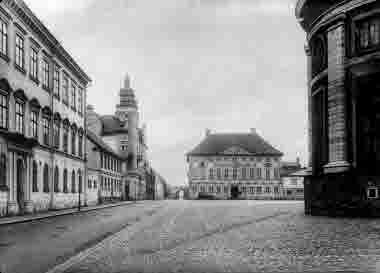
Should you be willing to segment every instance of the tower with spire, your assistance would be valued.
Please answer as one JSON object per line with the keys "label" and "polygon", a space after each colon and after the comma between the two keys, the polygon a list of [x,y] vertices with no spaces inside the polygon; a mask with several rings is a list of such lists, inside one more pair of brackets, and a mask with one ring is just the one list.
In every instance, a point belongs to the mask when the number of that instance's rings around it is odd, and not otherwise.
{"label": "tower with spire", "polygon": [[115,115],[119,118],[120,121],[124,123],[125,128],[128,128],[128,123],[129,117],[131,113],[135,114],[137,118],[137,124],[138,122],[138,108],[134,90],[131,88],[130,83],[130,78],[128,74],[127,74],[124,79],[124,84],[119,93],[120,102],[116,106],[116,111]]}

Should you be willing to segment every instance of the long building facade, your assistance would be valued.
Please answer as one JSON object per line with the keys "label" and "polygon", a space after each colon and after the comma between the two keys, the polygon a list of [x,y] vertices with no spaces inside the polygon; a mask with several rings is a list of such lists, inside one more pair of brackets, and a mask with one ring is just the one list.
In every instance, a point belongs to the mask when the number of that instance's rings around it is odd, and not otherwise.
{"label": "long building facade", "polygon": [[213,134],[207,129],[206,136],[200,144],[187,154],[189,190],[189,199],[195,199],[207,198],[216,199],[280,199],[283,195],[280,176],[281,159],[283,154],[268,143],[252,128],[250,133],[232,134]]}
{"label": "long building facade", "polygon": [[308,174],[305,178],[305,210],[307,214],[317,215],[353,213],[379,215],[380,159],[380,115],[379,78],[380,68],[379,64],[380,44],[380,1],[376,0],[327,1],[315,0],[298,0],[296,7],[296,16],[307,35],[306,43],[308,91],[309,141],[309,159]]}
{"label": "long building facade", "polygon": [[5,0],[0,3],[0,216],[63,208],[76,206],[80,202],[84,205],[86,200],[84,180],[86,182],[85,151],[85,139],[86,131],[84,106],[86,102],[86,89],[91,80],[57,40],[25,4],[22,0]]}

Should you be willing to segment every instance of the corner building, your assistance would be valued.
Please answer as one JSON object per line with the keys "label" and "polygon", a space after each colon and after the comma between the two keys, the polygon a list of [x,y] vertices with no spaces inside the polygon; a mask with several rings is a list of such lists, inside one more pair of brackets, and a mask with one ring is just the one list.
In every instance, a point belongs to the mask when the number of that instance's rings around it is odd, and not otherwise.
{"label": "corner building", "polygon": [[189,189],[189,199],[195,199],[207,198],[216,199],[281,199],[283,193],[280,176],[281,159],[283,154],[268,143],[252,128],[250,133],[220,134],[213,134],[207,129],[205,139],[190,152],[187,154]]}
{"label": "corner building", "polygon": [[378,202],[380,181],[380,94],[379,67],[380,45],[380,1],[372,0],[330,1],[312,0],[298,0],[296,7],[296,16],[307,35],[305,50],[307,58],[309,141],[309,159],[308,174],[305,178],[305,210],[307,214],[347,214],[352,213],[380,215]]}
{"label": "corner building", "polygon": [[96,184],[100,185],[100,194],[102,199],[116,196],[110,196],[113,188],[117,189],[121,188],[121,194],[119,197],[123,199],[140,200],[147,198],[147,177],[151,168],[147,157],[146,130],[145,126],[139,127],[139,113],[134,91],[130,85],[130,79],[127,75],[124,80],[124,85],[119,94],[120,102],[116,107],[115,115],[102,115],[97,114],[91,105],[87,106],[87,128],[90,136],[87,141],[101,148],[96,150],[88,148],[88,155],[94,160],[98,159],[99,163],[92,163],[92,172],[96,171],[102,175],[99,176],[95,175],[91,178]]}
{"label": "corner building", "polygon": [[63,208],[77,206],[80,199],[82,204],[86,203],[85,194],[86,188],[83,182],[86,181],[85,154],[85,143],[84,139],[86,132],[84,107],[86,100],[86,88],[91,80],[57,40],[25,4],[22,0],[5,0],[0,3],[0,216]]}

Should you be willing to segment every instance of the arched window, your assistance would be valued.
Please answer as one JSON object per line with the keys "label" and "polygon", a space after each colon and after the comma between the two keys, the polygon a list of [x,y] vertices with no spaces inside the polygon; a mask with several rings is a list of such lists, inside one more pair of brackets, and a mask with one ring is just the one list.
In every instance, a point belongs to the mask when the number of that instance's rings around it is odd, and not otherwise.
{"label": "arched window", "polygon": [[71,142],[71,151],[72,155],[75,155],[76,153],[76,127],[72,126]]}
{"label": "arched window", "polygon": [[73,169],[72,174],[71,188],[71,192],[74,193],[76,192],[75,177],[75,172]]}
{"label": "arched window", "polygon": [[6,173],[7,167],[6,160],[6,156],[3,152],[0,156],[0,187],[5,187],[7,185],[6,178]]}
{"label": "arched window", "polygon": [[54,192],[57,193],[60,191],[59,188],[59,171],[58,166],[55,167],[54,178]]}
{"label": "arched window", "polygon": [[82,193],[82,174],[81,170],[78,170],[78,187],[79,193]]}
{"label": "arched window", "polygon": [[8,127],[8,113],[9,115],[8,109],[9,111],[8,102],[8,96],[4,93],[0,92],[0,128],[5,129],[9,128]]}
{"label": "arched window", "polygon": [[43,192],[48,193],[49,191],[49,168],[47,164],[44,165],[43,176]]}
{"label": "arched window", "polygon": [[68,180],[67,169],[64,169],[63,176],[63,191],[64,193],[68,193]]}
{"label": "arched window", "polygon": [[38,188],[38,171],[37,167],[38,169],[37,162],[35,161],[33,161],[32,172],[32,190],[33,192],[37,192],[39,191]]}

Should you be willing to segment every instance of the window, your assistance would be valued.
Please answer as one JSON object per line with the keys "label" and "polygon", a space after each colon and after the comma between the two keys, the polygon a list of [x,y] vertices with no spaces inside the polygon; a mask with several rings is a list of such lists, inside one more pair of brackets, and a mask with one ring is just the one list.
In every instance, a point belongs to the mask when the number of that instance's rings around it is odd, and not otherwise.
{"label": "window", "polygon": [[68,105],[69,101],[69,80],[67,76],[64,76],[63,79],[63,86],[62,84],[63,92],[63,102]]}
{"label": "window", "polygon": [[249,190],[251,194],[254,194],[254,187],[250,187]]}
{"label": "window", "polygon": [[72,155],[75,155],[76,153],[76,129],[74,128],[72,128],[71,146],[72,150],[71,151]]}
{"label": "window", "polygon": [[209,171],[209,178],[210,180],[214,179],[214,172],[212,168],[210,168]]}
{"label": "window", "polygon": [[49,62],[45,59],[43,59],[42,64],[42,81],[43,87],[48,89],[49,87],[49,78],[50,69]]}
{"label": "window", "polygon": [[271,191],[270,187],[266,187],[265,190],[266,193],[270,193]]}
{"label": "window", "polygon": [[78,187],[79,193],[82,193],[82,185],[83,187],[82,182],[82,174],[81,170],[78,170]]}
{"label": "window", "polygon": [[32,46],[30,54],[30,77],[35,80],[38,80],[38,51],[34,48]]}
{"label": "window", "polygon": [[32,191],[34,192],[38,192],[38,175],[37,162],[35,161],[33,161],[32,170]]}
{"label": "window", "polygon": [[76,110],[76,86],[73,82],[71,88],[71,108],[74,110]]}
{"label": "window", "polygon": [[59,170],[57,166],[55,167],[54,178],[54,192],[57,193],[60,191],[59,188]]}
{"label": "window", "polygon": [[54,66],[53,83],[53,91],[55,96],[59,99],[60,97],[60,71],[58,66],[56,65]]}
{"label": "window", "polygon": [[72,173],[71,188],[71,192],[74,193],[76,192],[75,177],[75,172],[73,169]]}
{"label": "window", "polygon": [[377,46],[380,44],[380,18],[372,17],[374,18],[367,19],[363,21],[358,24],[358,30],[359,38],[358,36],[359,42],[359,49],[367,49],[372,47]]}
{"label": "window", "polygon": [[228,193],[228,186],[224,186],[224,193]]}
{"label": "window", "polygon": [[233,170],[233,179],[236,180],[237,178],[237,168],[234,167]]}
{"label": "window", "polygon": [[262,177],[262,175],[261,168],[257,168],[257,178],[261,179]]}
{"label": "window", "polygon": [[7,164],[6,159],[7,161],[6,155],[3,153],[1,153],[0,156],[0,187],[5,187],[7,185],[6,176]]}
{"label": "window", "polygon": [[254,178],[254,168],[250,168],[250,177],[251,179]]}
{"label": "window", "polygon": [[270,168],[265,168],[266,173],[265,171],[266,175],[266,180],[270,180]]}
{"label": "window", "polygon": [[83,90],[82,88],[78,88],[78,113],[81,114],[83,113]]}
{"label": "window", "polygon": [[83,155],[83,133],[80,133],[78,139],[78,153],[79,157],[82,157]]}
{"label": "window", "polygon": [[221,186],[217,186],[216,189],[217,193],[220,193],[221,191]]}
{"label": "window", "polygon": [[0,128],[5,129],[9,128],[8,127],[8,97],[5,95],[1,93],[0,94]]}
{"label": "window", "polygon": [[54,138],[54,147],[57,149],[59,149],[60,145],[60,120],[58,119],[57,118],[54,122],[53,128]]}
{"label": "window", "polygon": [[64,169],[63,176],[63,191],[64,193],[68,193],[68,178],[67,169]]}
{"label": "window", "polygon": [[279,192],[279,188],[278,187],[274,187],[274,193],[278,194]]}
{"label": "window", "polygon": [[245,172],[247,172],[246,168],[243,167],[241,171],[242,173],[242,179],[246,179],[247,173]]}
{"label": "window", "polygon": [[221,169],[219,168],[217,168],[217,178],[220,179],[221,179]]}
{"label": "window", "polygon": [[49,139],[50,133],[49,135],[50,127],[50,119],[46,116],[44,116],[42,120],[43,124],[43,144],[45,145],[49,145]]}
{"label": "window", "polygon": [[211,184],[208,188],[209,192],[212,193],[213,191],[213,186]]}
{"label": "window", "polygon": [[47,164],[44,165],[43,174],[43,191],[44,193],[48,193],[50,191],[49,188],[49,168]]}
{"label": "window", "polygon": [[16,129],[15,127],[17,133],[23,134],[24,132],[24,103],[19,101],[16,101],[15,106],[15,115]]}
{"label": "window", "polygon": [[0,55],[7,56],[8,54],[8,39],[7,26],[4,22],[0,20]]}
{"label": "window", "polygon": [[23,70],[24,70],[25,61],[24,56],[25,52],[24,45],[24,39],[18,34],[16,34],[16,55],[15,62],[17,66]]}
{"label": "window", "polygon": [[68,145],[69,129],[69,125],[66,123],[64,123],[63,128],[63,151],[66,153],[68,153]]}
{"label": "window", "polygon": [[202,193],[207,192],[205,190],[205,186],[202,185],[201,188],[201,192],[204,192]]}
{"label": "window", "polygon": [[256,192],[259,194],[263,193],[262,192],[262,187],[257,187]]}
{"label": "window", "polygon": [[30,119],[31,125],[31,136],[36,139],[38,139],[38,112],[36,111],[31,111],[31,121]]}
{"label": "window", "polygon": [[229,170],[230,169],[226,168],[224,170],[224,176],[227,180],[229,176]]}

